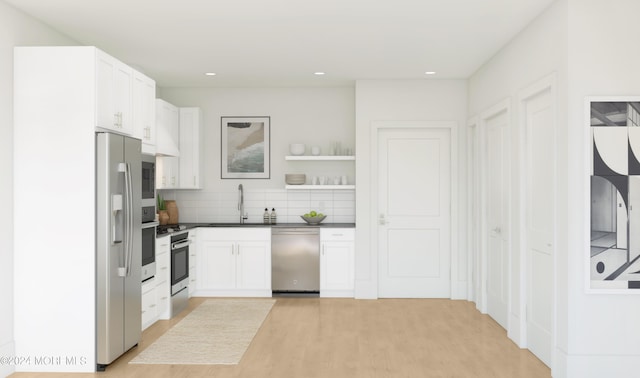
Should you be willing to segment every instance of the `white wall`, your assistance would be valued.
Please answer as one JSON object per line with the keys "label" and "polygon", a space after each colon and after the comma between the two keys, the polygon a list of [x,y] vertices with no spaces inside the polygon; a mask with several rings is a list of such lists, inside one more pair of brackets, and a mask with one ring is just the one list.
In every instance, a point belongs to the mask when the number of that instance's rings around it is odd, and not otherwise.
{"label": "white wall", "polygon": [[[76,44],[72,40],[58,33],[32,18],[23,14],[0,0],[0,84],[0,134],[4,137],[0,138],[0,170],[3,174],[3,178],[0,182],[0,198],[3,198],[2,216],[0,218],[0,239],[3,243],[0,253],[0,287],[2,291],[0,295],[0,356],[14,356],[13,312],[14,304],[13,289],[14,285],[13,262],[14,247],[13,228],[13,96],[13,47],[17,45],[59,45]],[[5,376],[14,370],[13,366],[0,363],[0,376]]]}
{"label": "white wall", "polygon": [[[640,3],[634,0],[617,0],[605,2],[597,0],[559,0],[469,80],[469,106],[471,116],[507,97],[515,98],[519,90],[553,71],[558,79],[558,182],[556,286],[555,347],[552,373],[553,377],[636,377],[638,373],[637,361],[640,357],[640,345],[634,341],[634,335],[640,334],[640,302],[637,295],[587,294],[585,290],[588,277],[585,260],[589,253],[589,157],[588,127],[585,122],[585,96],[608,96],[638,95],[640,85],[640,72],[637,68],[640,53],[635,47],[635,38],[640,32],[637,17],[640,12]],[[521,272],[513,271],[516,281]],[[520,299],[512,295],[512,304]],[[514,128],[514,135],[521,131]]]}
{"label": "white wall", "polygon": [[[377,256],[372,252],[370,223],[376,214],[371,214],[371,189],[376,183],[371,180],[370,147],[372,121],[454,121],[458,123],[459,131],[463,131],[466,123],[467,89],[465,80],[370,81],[365,80],[356,82],[356,167],[357,171],[356,178],[358,185],[356,189],[356,283],[356,298],[377,298],[378,281]],[[458,183],[460,190],[452,196],[452,201],[457,201],[458,214],[452,214],[452,218],[458,218],[458,226],[452,230],[452,234],[457,233],[459,237],[452,244],[452,277],[455,281],[452,286],[452,297],[457,298],[466,298],[467,264],[467,257],[465,237],[466,220],[462,220],[466,210],[465,173],[465,133],[458,132],[459,157],[458,162],[459,172]],[[457,242],[458,249],[454,248]]]}
{"label": "white wall", "polygon": [[640,52],[637,48],[637,37],[640,33],[638,18],[640,11],[640,2],[633,0],[616,0],[603,2],[598,0],[568,0],[569,6],[568,31],[569,50],[568,134],[567,171],[568,175],[567,238],[568,262],[567,266],[568,334],[565,365],[567,377],[637,377],[640,357],[640,344],[634,340],[640,333],[640,298],[637,294],[623,295],[585,294],[585,283],[587,276],[584,260],[589,250],[589,227],[588,134],[589,130],[584,119],[585,96],[620,96],[640,94],[640,71],[638,67]]}
{"label": "white wall", "polygon": [[[275,207],[279,216],[279,222],[300,221],[299,216],[305,207],[326,212],[329,216],[325,222],[353,223],[355,215],[353,191],[314,191],[288,192],[283,190],[285,173],[306,173],[308,179],[313,175],[339,176],[347,175],[351,184],[355,179],[355,162],[285,161],[284,157],[289,154],[289,143],[305,143],[309,155],[311,145],[321,146],[323,156],[328,154],[332,142],[340,141],[343,148],[355,146],[354,89],[345,87],[328,88],[160,88],[157,96],[177,106],[199,106],[203,113],[204,161],[203,190],[173,191],[162,191],[167,199],[176,199],[180,212],[180,222],[226,222],[237,221],[237,186],[242,183],[245,191],[250,222],[261,222],[265,206]],[[221,116],[270,116],[271,128],[271,179],[220,179]]]}
{"label": "white wall", "polygon": [[[559,100],[556,122],[558,126],[557,143],[557,154],[559,163],[566,160],[566,117],[565,106],[567,75],[567,37],[566,26],[567,14],[566,1],[561,0],[556,2],[528,26],[495,56],[483,65],[469,80],[469,116],[474,117],[505,99],[510,106],[511,184],[511,243],[510,266],[509,335],[518,345],[523,345],[521,322],[521,309],[527,299],[520,295],[526,274],[520,271],[521,263],[521,241],[524,236],[520,234],[521,204],[520,166],[523,152],[519,148],[523,132],[520,121],[518,98],[520,92],[540,80],[551,75],[555,75],[557,86],[557,96]],[[564,349],[566,344],[566,294],[566,274],[560,273],[556,276],[557,288],[558,348]],[[566,223],[562,220],[567,217],[561,205],[557,210],[557,224],[561,226],[556,230],[558,239],[556,246],[558,271],[564,271],[566,256]],[[566,167],[558,166],[557,203],[561,204],[566,202]]]}

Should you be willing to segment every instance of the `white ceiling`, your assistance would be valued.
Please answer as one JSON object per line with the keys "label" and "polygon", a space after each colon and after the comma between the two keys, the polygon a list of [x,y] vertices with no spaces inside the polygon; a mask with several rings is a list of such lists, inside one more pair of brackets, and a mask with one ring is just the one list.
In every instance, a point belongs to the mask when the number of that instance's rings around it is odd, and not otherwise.
{"label": "white ceiling", "polygon": [[[380,79],[467,78],[548,6],[552,0],[197,0],[4,0],[84,45],[94,45],[154,78],[160,87],[320,86],[351,85],[358,79]],[[207,71],[217,72],[215,77],[204,76]],[[325,71],[325,76],[314,76],[315,71]],[[427,76],[424,71],[436,71],[437,75]]]}

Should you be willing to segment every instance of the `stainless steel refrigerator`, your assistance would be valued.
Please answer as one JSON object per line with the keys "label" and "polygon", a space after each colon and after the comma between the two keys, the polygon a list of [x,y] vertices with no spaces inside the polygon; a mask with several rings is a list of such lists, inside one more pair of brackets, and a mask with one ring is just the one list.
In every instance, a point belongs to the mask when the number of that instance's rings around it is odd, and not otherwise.
{"label": "stainless steel refrigerator", "polygon": [[96,235],[97,293],[96,298],[97,370],[102,370],[124,353],[139,343],[141,336],[141,140],[110,133],[96,133]]}

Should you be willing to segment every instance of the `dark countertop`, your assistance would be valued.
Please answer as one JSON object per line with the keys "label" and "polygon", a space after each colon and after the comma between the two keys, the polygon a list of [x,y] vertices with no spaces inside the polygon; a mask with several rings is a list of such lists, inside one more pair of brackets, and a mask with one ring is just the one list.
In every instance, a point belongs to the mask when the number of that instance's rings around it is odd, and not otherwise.
{"label": "dark countertop", "polygon": [[227,227],[242,228],[273,227],[280,228],[289,227],[304,228],[309,227],[313,228],[317,227],[326,228],[355,228],[355,223],[328,223],[312,224],[314,225],[303,223],[278,223],[274,224],[254,223],[246,223],[242,224],[238,223],[217,223],[180,223],[181,226],[185,226],[186,228],[182,230],[177,230],[172,233],[167,233],[156,236],[159,237],[169,236],[177,232],[181,232],[200,227]]}
{"label": "dark countertop", "polygon": [[307,227],[338,228],[355,228],[355,223],[328,223],[312,224],[314,225],[303,223],[278,223],[274,224],[254,223],[246,223],[242,224],[238,223],[217,223],[181,223],[181,225],[185,225],[188,229],[199,227],[244,227],[248,228],[255,227],[296,227],[300,228]]}

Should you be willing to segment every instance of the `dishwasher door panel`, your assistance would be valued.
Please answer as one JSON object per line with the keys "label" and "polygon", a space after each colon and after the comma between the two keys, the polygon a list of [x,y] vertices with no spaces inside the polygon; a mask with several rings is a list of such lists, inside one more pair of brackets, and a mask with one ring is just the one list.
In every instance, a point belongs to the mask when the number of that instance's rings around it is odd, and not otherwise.
{"label": "dishwasher door panel", "polygon": [[280,229],[274,228],[272,235],[272,291],[277,292],[319,292],[320,271],[319,266],[319,258],[320,246],[318,229],[290,229],[284,228]]}

